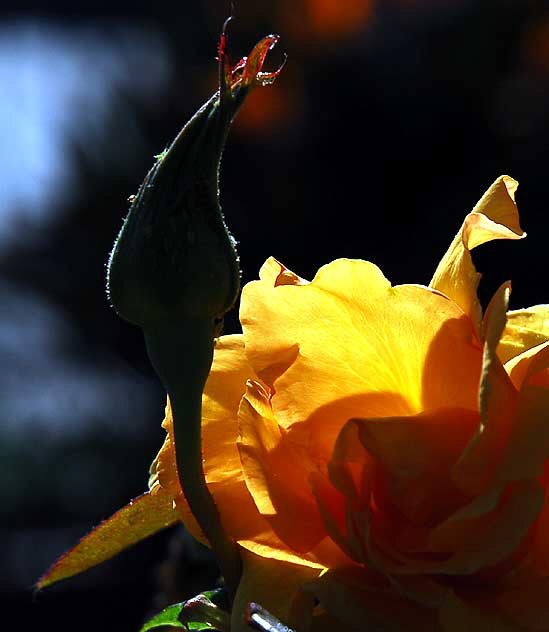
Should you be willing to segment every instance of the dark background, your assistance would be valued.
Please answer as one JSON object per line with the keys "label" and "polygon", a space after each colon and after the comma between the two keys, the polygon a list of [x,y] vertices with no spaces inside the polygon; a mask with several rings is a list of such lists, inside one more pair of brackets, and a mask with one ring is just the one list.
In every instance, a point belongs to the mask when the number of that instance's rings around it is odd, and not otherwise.
{"label": "dark background", "polygon": [[[119,320],[108,306],[104,292],[105,260],[133,194],[157,155],[215,88],[217,38],[231,4],[222,1],[53,3],[5,5],[0,18],[0,408],[0,586],[3,616],[16,620],[18,629],[136,632],[144,617],[169,601],[212,585],[215,579],[200,550],[192,548],[177,529],[161,534],[101,567],[32,598],[32,586],[48,565],[91,527],[146,489],[147,469],[161,443],[164,396],[149,366],[139,330]],[[484,299],[504,280],[513,279],[512,308],[547,301],[545,229],[549,181],[549,6],[536,0],[243,0],[236,3],[230,34],[235,57],[247,53],[260,37],[274,31],[283,38],[267,62],[274,70],[287,52],[288,62],[275,86],[254,91],[231,134],[222,167],[222,200],[228,223],[239,241],[244,281],[254,279],[264,258],[272,254],[303,277],[311,278],[319,266],[337,257],[365,258],[378,264],[393,283],[426,283],[464,217],[496,177],[505,172],[521,182],[517,197],[528,238],[521,242],[495,242],[479,248],[474,260],[485,275],[481,288]],[[228,333],[239,330],[234,314],[226,323]]]}

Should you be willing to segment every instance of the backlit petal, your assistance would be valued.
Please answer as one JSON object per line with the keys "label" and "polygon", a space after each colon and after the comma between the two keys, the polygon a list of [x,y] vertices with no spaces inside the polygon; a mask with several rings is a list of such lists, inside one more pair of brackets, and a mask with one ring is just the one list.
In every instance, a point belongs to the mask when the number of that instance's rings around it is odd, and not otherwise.
{"label": "backlit petal", "polygon": [[549,340],[549,305],[537,305],[526,309],[510,311],[507,314],[507,323],[499,344],[497,351],[499,357],[504,363],[527,350],[532,348]]}
{"label": "backlit petal", "polygon": [[453,479],[464,492],[472,495],[481,494],[502,480],[501,466],[516,419],[515,415],[517,404],[517,392],[495,352],[506,323],[506,313],[510,288],[509,284],[503,284],[495,294],[486,312],[483,327],[485,334],[482,373],[479,392],[480,424],[477,432],[471,440],[459,462],[453,467]]}
{"label": "backlit petal", "polygon": [[372,519],[369,553],[375,566],[396,577],[409,575],[428,574],[455,576],[467,576],[479,574],[478,582],[498,578],[497,567],[510,561],[526,538],[540,513],[544,500],[543,488],[535,481],[522,481],[512,485],[506,494],[500,494],[497,489],[486,501],[481,497],[457,512],[441,525],[432,530],[423,551],[406,552],[395,547],[398,541],[382,522],[378,525],[376,516]]}
{"label": "backlit petal", "polygon": [[534,527],[531,538],[528,543],[527,551],[522,561],[513,574],[513,580],[510,587],[519,589],[523,583],[545,577],[549,577],[549,461],[545,463],[544,474],[540,480],[544,488],[545,495],[543,508]]}
{"label": "backlit petal", "polygon": [[[377,267],[364,261],[338,260],[320,269],[312,282],[304,285],[273,285],[272,279],[250,283],[244,288],[241,309],[247,356],[257,375],[274,390],[272,405],[275,418],[285,428],[300,422],[311,423],[307,430],[327,460],[340,427],[352,416],[376,417],[413,414],[422,410],[449,405],[474,408],[480,367],[480,352],[475,342],[471,323],[454,303],[438,293],[420,286],[391,286]],[[447,361],[448,348],[452,353],[452,362]]]}
{"label": "backlit petal", "polygon": [[481,496],[472,503],[479,511],[472,511],[472,507],[465,507],[432,532],[430,542],[433,551],[446,552],[453,552],[452,556],[445,562],[440,565],[440,572],[447,574],[472,574],[499,564],[514,554],[542,509],[544,498],[544,490],[537,481],[522,481],[510,486],[506,492],[500,496],[496,493],[490,494],[490,498],[495,501],[493,510],[488,503],[482,511],[480,507]]}
{"label": "backlit petal", "polygon": [[501,614],[482,603],[482,601],[477,599],[477,603],[459,598],[453,591],[449,591],[443,604],[439,611],[440,628],[441,632],[522,632],[526,629],[513,624],[510,620],[506,620]]}
{"label": "backlit petal", "polygon": [[519,393],[515,420],[506,453],[501,466],[501,479],[517,480],[540,477],[543,472],[544,464],[549,458],[549,388],[529,383],[523,385]]}
{"label": "backlit petal", "polygon": [[308,585],[306,589],[319,599],[321,605],[340,622],[340,629],[373,632],[400,632],[404,630],[412,632],[437,632],[436,611],[421,606],[395,591],[394,586],[380,575],[366,568],[351,567],[330,571]]}
{"label": "backlit petal", "polygon": [[304,285],[309,282],[300,277],[288,269],[274,258],[270,257],[263,265],[260,270],[259,275],[260,280],[264,281],[275,287],[282,285]]}
{"label": "backlit petal", "polygon": [[520,227],[517,207],[515,201],[515,193],[518,183],[508,176],[501,176],[490,187],[472,211],[465,219],[461,228],[437,268],[429,285],[452,298],[472,319],[480,332],[481,310],[476,293],[480,277],[472,261],[470,251],[477,246],[495,239],[520,239],[526,236]]}
{"label": "backlit petal", "polygon": [[[237,444],[238,438],[238,408],[246,386],[246,380],[254,375],[244,357],[243,336],[224,336],[217,341],[212,369],[205,390],[203,404],[203,424],[202,428],[204,467],[207,482],[221,516],[222,521],[227,533],[244,547],[261,555],[314,567],[322,567],[313,554],[305,561],[278,538],[269,524],[260,514],[247,488],[242,471]],[[163,425],[168,434],[156,461],[158,479],[163,489],[173,497],[181,518],[194,537],[206,542],[179,486],[173,444],[171,409],[168,403]]]}
{"label": "backlit petal", "polygon": [[511,380],[519,391],[524,383],[529,383],[534,374],[538,374],[538,377],[542,375],[545,369],[549,368],[549,341],[531,348],[509,360],[505,365],[506,370],[510,376]]}
{"label": "backlit petal", "polygon": [[468,499],[453,483],[450,478],[451,467],[458,459],[463,449],[478,427],[478,413],[474,411],[445,408],[432,413],[426,413],[411,417],[401,417],[353,420],[359,430],[360,441],[377,466],[376,503],[390,512],[396,510],[414,525],[434,524]]}
{"label": "backlit petal", "polygon": [[[206,386],[203,401],[203,424],[202,428],[204,467],[207,482],[215,484],[222,490],[225,486],[230,489],[244,486],[236,443],[238,435],[237,413],[240,400],[245,389],[246,380],[254,374],[246,360],[242,336],[223,336],[217,340],[212,368]],[[163,428],[169,433],[157,458],[157,470],[159,482],[165,490],[172,494],[184,522],[193,535],[199,539],[203,538],[180,490],[175,461],[175,453],[172,440],[172,426],[171,409],[168,402]],[[220,506],[220,512],[224,523],[228,517]]]}
{"label": "backlit petal", "polygon": [[[309,453],[292,440],[291,434],[279,426],[272,413],[269,398],[260,385],[249,381],[246,395],[242,401],[239,414],[240,434],[239,446],[243,470],[248,487],[261,514],[269,521],[276,533],[296,551],[306,552],[310,550],[324,538],[325,532],[319,511],[309,483],[309,477],[317,468]],[[295,523],[299,515],[299,525]]]}

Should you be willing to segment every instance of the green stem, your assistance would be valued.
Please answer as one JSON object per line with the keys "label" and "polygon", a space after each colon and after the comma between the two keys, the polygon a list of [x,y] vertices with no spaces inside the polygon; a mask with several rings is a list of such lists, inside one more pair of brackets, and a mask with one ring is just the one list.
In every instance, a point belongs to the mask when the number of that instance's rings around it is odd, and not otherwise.
{"label": "green stem", "polygon": [[192,512],[216,556],[229,593],[232,600],[238,586],[242,570],[242,564],[236,544],[224,531],[217,508],[205,480],[201,442],[202,404],[202,393],[212,364],[215,330],[215,321],[206,319],[178,323],[176,327],[167,327],[163,325],[156,330],[145,330],[145,338],[150,359],[170,397],[172,411],[177,470],[181,487]]}

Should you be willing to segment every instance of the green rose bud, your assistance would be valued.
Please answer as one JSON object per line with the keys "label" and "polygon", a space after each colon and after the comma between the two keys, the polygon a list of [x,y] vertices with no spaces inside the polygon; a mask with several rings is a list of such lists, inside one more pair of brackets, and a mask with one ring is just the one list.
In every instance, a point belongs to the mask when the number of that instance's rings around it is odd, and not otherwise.
{"label": "green rose bud", "polygon": [[256,45],[251,54],[232,69],[226,49],[226,36],[224,32],[219,49],[220,88],[187,123],[170,146],[160,155],[132,200],[131,208],[116,241],[108,263],[108,293],[113,307],[121,317],[139,326],[187,318],[219,318],[234,305],[239,290],[240,274],[235,243],[226,226],[219,203],[219,164],[231,122],[253,86],[271,83],[278,73],[263,73],[261,69],[267,53],[278,40],[277,36],[267,36]]}
{"label": "green rose bud", "polygon": [[239,290],[240,274],[234,240],[226,227],[219,203],[219,164],[230,125],[246,96],[254,86],[272,83],[278,74],[261,72],[265,57],[279,38],[270,34],[257,44],[250,55],[233,68],[226,50],[226,35],[224,30],[219,47],[219,89],[183,128],[168,149],[160,155],[139,189],[111,253],[108,268],[108,292],[113,306],[119,315],[143,329],[150,359],[168,393],[171,402],[177,467],[181,487],[193,513],[216,555],[230,595],[234,595],[241,575],[241,559],[235,543],[225,534],[213,499],[205,482],[201,450],[202,394],[211,366],[219,321],[235,302]]}

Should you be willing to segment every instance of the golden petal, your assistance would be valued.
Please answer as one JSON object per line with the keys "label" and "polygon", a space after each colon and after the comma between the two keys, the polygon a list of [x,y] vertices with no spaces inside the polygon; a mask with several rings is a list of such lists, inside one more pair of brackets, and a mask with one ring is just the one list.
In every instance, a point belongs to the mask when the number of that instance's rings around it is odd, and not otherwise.
{"label": "golden petal", "polygon": [[492,299],[486,311],[483,326],[485,338],[483,357],[483,365],[479,391],[480,425],[476,434],[471,440],[458,463],[454,466],[453,479],[464,492],[473,495],[478,495],[498,484],[501,473],[500,467],[512,433],[513,426],[516,422],[517,392],[496,353],[498,343],[505,326],[510,285],[506,283],[501,286]]}
{"label": "golden petal", "polygon": [[526,309],[509,311],[507,314],[507,323],[499,344],[497,351],[500,360],[504,363],[530,349],[549,340],[549,305],[537,305]]}
{"label": "golden petal", "polygon": [[333,629],[380,632],[399,632],[403,630],[414,632],[438,632],[436,617],[436,610],[415,603],[397,590],[382,576],[367,569],[358,567],[349,567],[330,571],[304,587],[317,597],[320,603],[331,616],[339,622],[339,626]]}
{"label": "golden petal", "polygon": [[[274,272],[268,279],[250,283],[243,290],[241,316],[248,358],[256,373],[273,391],[272,404],[275,418],[283,428],[315,418],[315,434],[323,436],[328,459],[338,431],[350,417],[374,417],[404,415],[448,405],[475,408],[481,355],[470,322],[457,305],[439,293],[420,286],[391,286],[377,267],[368,262],[353,260],[338,260],[320,269],[312,282],[304,285],[273,285]],[[448,362],[448,349],[452,349],[452,362]]]}
{"label": "golden petal", "polygon": [[246,395],[242,401],[239,413],[240,429],[239,446],[243,470],[248,488],[261,514],[267,519],[278,536],[294,550],[303,553],[308,552],[324,538],[326,533],[308,478],[317,468],[307,451],[293,442],[291,434],[282,429],[273,417],[269,399],[259,384],[249,381]]}
{"label": "golden petal", "polygon": [[515,192],[519,184],[508,176],[500,176],[491,186],[471,212],[466,217],[461,228],[437,268],[429,285],[453,299],[473,321],[480,334],[481,310],[477,295],[477,289],[480,277],[476,270],[471,257],[470,251],[479,245],[495,239],[520,239],[526,236],[520,227],[518,212],[515,201]]}
{"label": "golden petal", "polygon": [[[278,538],[267,520],[261,516],[247,488],[242,470],[238,448],[238,408],[246,387],[246,380],[254,375],[245,357],[242,335],[222,336],[217,342],[212,369],[205,390],[203,404],[203,422],[202,433],[205,476],[227,533],[244,547],[263,556],[269,556],[279,560],[295,562],[311,567],[322,567],[313,554],[305,561]],[[156,461],[156,469],[160,485],[174,500],[182,521],[196,539],[206,542],[180,488],[177,472],[173,444],[171,409],[168,402],[165,419],[163,425],[168,434]]]}
{"label": "golden petal", "polygon": [[483,607],[483,603],[470,602],[457,596],[453,591],[449,591],[444,602],[439,611],[440,632],[489,632],[523,632],[525,628],[514,624],[507,620],[495,609],[488,607]]}

